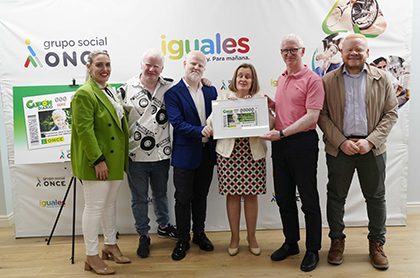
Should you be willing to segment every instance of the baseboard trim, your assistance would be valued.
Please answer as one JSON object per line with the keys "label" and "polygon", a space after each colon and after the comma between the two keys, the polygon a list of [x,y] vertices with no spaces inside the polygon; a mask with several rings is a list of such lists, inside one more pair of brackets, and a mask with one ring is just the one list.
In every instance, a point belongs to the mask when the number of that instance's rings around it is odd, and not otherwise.
{"label": "baseboard trim", "polygon": [[420,202],[408,202],[407,205],[407,213],[408,215],[413,214],[420,214]]}
{"label": "baseboard trim", "polygon": [[3,228],[12,226],[14,223],[14,213],[12,213],[6,216],[0,216],[0,227]]}

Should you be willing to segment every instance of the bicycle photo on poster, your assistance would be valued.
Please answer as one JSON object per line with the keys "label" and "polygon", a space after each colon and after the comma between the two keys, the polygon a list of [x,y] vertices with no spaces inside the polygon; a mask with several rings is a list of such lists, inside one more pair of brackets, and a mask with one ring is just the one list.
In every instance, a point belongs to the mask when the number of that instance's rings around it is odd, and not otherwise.
{"label": "bicycle photo on poster", "polygon": [[326,19],[326,27],[332,32],[340,32],[353,30],[356,25],[362,34],[378,35],[384,32],[386,28],[386,22],[380,8],[377,0],[337,0]]}

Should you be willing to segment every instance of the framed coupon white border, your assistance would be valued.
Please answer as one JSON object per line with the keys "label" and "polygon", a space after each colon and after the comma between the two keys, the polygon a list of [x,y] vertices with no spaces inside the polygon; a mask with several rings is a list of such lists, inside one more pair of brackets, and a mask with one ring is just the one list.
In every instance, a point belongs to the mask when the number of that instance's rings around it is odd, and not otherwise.
{"label": "framed coupon white border", "polygon": [[[213,138],[216,139],[232,138],[251,137],[257,137],[266,133],[269,132],[269,124],[268,103],[266,97],[261,97],[257,98],[244,99],[232,100],[212,100],[213,124]],[[257,121],[258,125],[250,127],[245,127],[229,130],[223,129],[223,110],[241,107],[247,107],[251,106],[258,106]]]}

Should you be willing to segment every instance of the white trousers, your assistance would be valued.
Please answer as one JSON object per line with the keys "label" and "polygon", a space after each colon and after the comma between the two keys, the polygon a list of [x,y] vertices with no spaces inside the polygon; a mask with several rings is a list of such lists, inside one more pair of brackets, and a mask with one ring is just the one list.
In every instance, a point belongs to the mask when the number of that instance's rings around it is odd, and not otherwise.
{"label": "white trousers", "polygon": [[83,180],[83,187],[85,203],[82,221],[82,225],[84,240],[86,248],[86,255],[92,256],[98,254],[98,235],[100,232],[100,227],[101,225],[104,237],[104,243],[108,245],[112,245],[116,244],[116,202],[119,188],[123,180],[103,181],[97,181]]}

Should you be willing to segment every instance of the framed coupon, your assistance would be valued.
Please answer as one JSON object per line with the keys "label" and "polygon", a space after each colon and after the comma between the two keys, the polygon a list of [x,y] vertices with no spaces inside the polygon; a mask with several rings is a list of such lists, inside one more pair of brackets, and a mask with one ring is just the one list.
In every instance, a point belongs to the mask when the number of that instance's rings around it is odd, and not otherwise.
{"label": "framed coupon", "polygon": [[61,93],[22,97],[26,128],[28,148],[30,150],[40,148],[45,148],[53,146],[66,145],[70,145],[71,133],[71,119],[70,102],[75,92],[63,92]]}
{"label": "framed coupon", "polygon": [[259,98],[244,99],[232,100],[212,100],[213,122],[213,135],[214,139],[249,137],[256,137],[269,132],[269,119],[267,98],[263,97]]}

